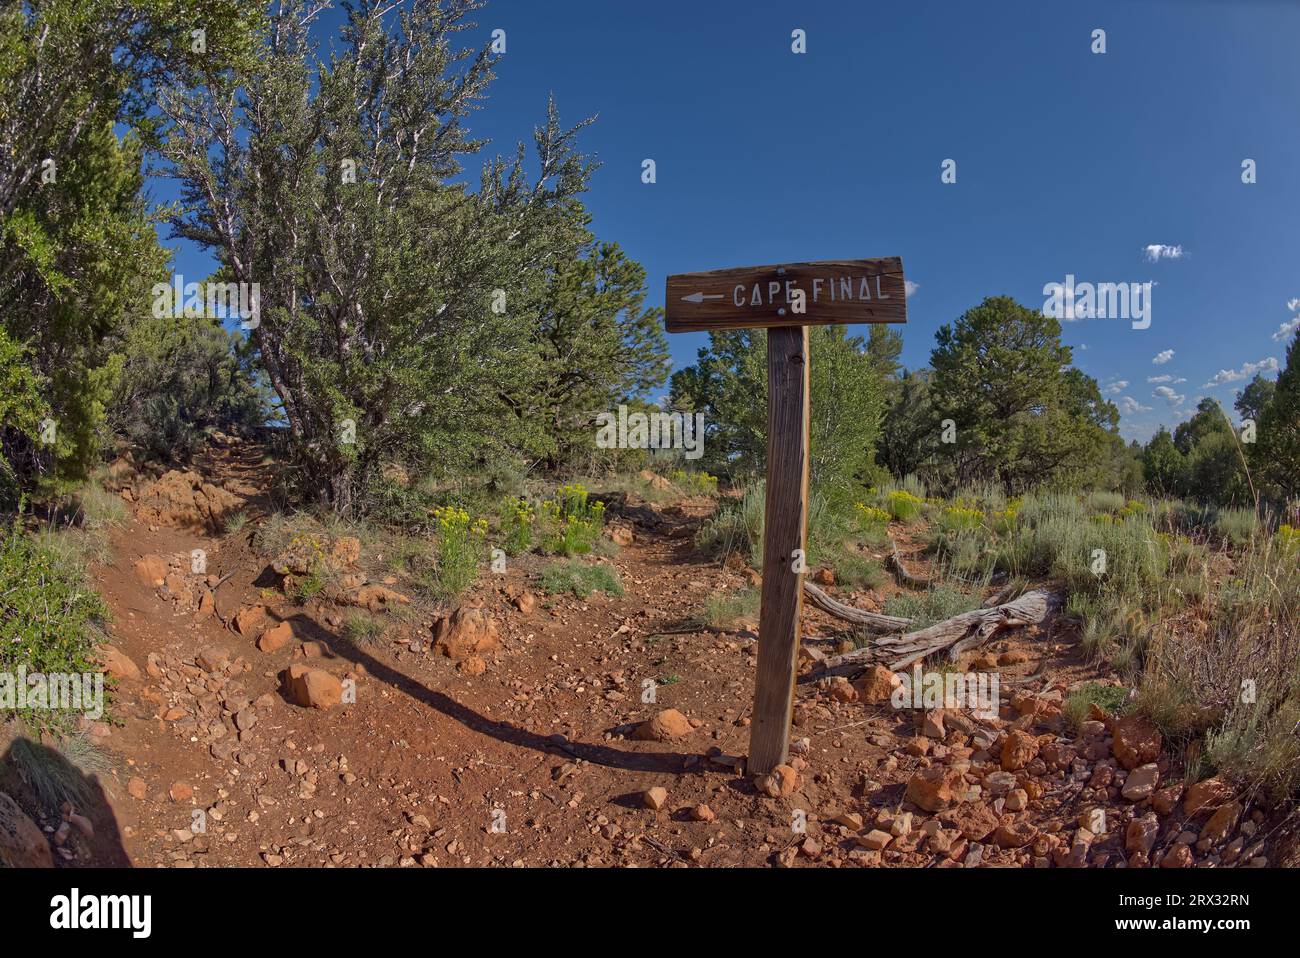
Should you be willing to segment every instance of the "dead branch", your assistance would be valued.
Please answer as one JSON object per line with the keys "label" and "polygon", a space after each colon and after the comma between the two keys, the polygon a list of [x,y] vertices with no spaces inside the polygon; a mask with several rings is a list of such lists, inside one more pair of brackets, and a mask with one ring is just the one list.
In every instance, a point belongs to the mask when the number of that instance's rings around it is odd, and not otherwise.
{"label": "dead branch", "polygon": [[812,604],[823,611],[842,620],[886,632],[901,632],[915,623],[910,619],[880,614],[856,608],[837,601],[806,579],[803,583],[804,592]]}
{"label": "dead branch", "polygon": [[891,553],[886,559],[884,564],[894,572],[900,584],[913,588],[924,589],[929,588],[929,581],[915,575],[908,570],[903,560],[896,543],[890,536]]}
{"label": "dead branch", "polygon": [[950,660],[955,660],[966,651],[983,645],[996,633],[1006,628],[1041,623],[1061,602],[1059,595],[1042,590],[1032,590],[1011,601],[993,607],[971,610],[925,628],[899,636],[887,636],[876,639],[869,646],[846,653],[827,657],[812,678],[855,671],[872,664],[883,664],[895,672],[946,648]]}

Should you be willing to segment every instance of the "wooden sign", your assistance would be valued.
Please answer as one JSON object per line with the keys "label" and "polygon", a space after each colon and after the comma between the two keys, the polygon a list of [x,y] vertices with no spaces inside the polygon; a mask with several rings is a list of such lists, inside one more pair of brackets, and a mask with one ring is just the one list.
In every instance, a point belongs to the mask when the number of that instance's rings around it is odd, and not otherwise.
{"label": "wooden sign", "polygon": [[809,325],[906,321],[905,284],[900,257],[730,269],[670,276],[667,281],[666,324],[669,332],[756,327],[767,327],[768,423],[764,544],[758,655],[747,771],[765,775],[787,760],[794,701],[806,556],[810,427]]}
{"label": "wooden sign", "polygon": [[906,290],[901,257],[826,261],[757,266],[672,275],[667,278],[665,306],[667,331],[680,332],[736,328],[869,323],[906,323]]}

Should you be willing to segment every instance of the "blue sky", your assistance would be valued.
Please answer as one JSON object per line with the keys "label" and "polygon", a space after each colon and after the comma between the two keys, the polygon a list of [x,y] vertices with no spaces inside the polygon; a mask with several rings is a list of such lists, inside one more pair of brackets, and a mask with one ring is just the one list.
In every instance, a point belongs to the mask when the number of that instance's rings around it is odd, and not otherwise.
{"label": "blue sky", "polygon": [[[486,42],[493,28],[505,29],[507,45],[490,97],[469,127],[506,155],[541,122],[551,92],[566,122],[597,115],[580,144],[601,161],[586,198],[598,237],[616,241],[647,268],[650,305],[662,305],[666,274],[785,261],[900,255],[913,283],[902,358],[910,368],[927,363],[936,330],[988,295],[1006,294],[1038,310],[1047,282],[1153,282],[1150,327],[1140,330],[1119,319],[1078,320],[1064,325],[1076,361],[1121,407],[1124,438],[1147,439],[1157,426],[1185,420],[1203,394],[1230,403],[1254,364],[1272,378],[1287,346],[1278,327],[1300,320],[1300,56],[1300,3],[1273,0],[1125,0],[1121,3],[949,2],[868,3],[845,0],[654,0],[493,0],[465,41]],[[675,367],[691,364],[704,334],[670,336]],[[202,275],[211,261],[192,250],[179,250],[177,270]],[[940,182],[943,160],[956,160],[957,183]],[[1242,160],[1257,162],[1257,183],[1242,184]],[[1091,53],[1093,29],[1106,30],[1106,53]],[[806,31],[807,53],[790,51],[794,29]],[[645,158],[656,162],[657,183],[640,181]],[[1154,262],[1146,248],[1166,247]]]}

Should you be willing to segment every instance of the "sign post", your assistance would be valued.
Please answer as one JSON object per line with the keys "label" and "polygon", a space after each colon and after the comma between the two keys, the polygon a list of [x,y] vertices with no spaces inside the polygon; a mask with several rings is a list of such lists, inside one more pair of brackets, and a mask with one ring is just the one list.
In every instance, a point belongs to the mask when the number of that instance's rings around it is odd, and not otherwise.
{"label": "sign post", "polygon": [[787,760],[800,639],[800,620],[806,556],[810,422],[808,325],[906,322],[906,290],[901,259],[895,257],[750,267],[668,276],[665,304],[666,328],[672,332],[768,327],[768,422],[764,543],[758,656],[748,766],[750,774],[766,774]]}

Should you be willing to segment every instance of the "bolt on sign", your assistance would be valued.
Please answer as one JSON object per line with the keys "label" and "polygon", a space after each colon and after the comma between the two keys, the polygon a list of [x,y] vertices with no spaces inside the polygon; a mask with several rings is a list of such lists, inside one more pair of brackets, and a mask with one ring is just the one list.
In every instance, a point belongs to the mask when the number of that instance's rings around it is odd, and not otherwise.
{"label": "bolt on sign", "polygon": [[806,554],[810,420],[808,326],[906,322],[906,291],[901,257],[824,261],[728,269],[672,275],[667,278],[665,308],[667,331],[678,332],[767,327],[768,371],[768,425],[764,548],[758,654],[748,767],[750,774],[766,774],[787,760],[800,640],[800,622]]}

